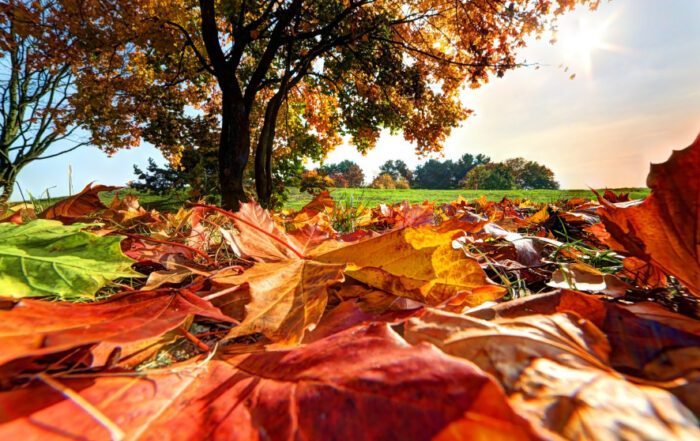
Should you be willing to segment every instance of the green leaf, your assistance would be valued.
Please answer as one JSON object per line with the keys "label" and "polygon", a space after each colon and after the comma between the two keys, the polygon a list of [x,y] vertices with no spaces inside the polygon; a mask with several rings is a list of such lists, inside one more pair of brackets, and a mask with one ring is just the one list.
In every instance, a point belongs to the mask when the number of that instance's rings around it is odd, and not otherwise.
{"label": "green leaf", "polygon": [[78,300],[93,299],[96,291],[114,279],[121,277],[143,277],[140,273],[133,271],[130,267],[133,261],[121,252],[120,243],[122,237],[117,236],[103,237],[81,231],[87,225],[83,224],[64,225],[55,220],[36,220],[22,225],[7,223],[0,224],[0,295],[15,297],[53,296],[67,300]]}

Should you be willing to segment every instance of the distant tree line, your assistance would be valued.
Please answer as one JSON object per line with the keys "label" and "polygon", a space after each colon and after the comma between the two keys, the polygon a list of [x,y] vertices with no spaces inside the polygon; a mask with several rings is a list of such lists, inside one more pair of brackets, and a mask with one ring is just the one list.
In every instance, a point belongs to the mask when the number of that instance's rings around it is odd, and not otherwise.
{"label": "distant tree line", "polygon": [[[456,189],[493,190],[526,189],[558,189],[560,184],[555,180],[553,171],[541,164],[521,158],[514,158],[496,163],[492,162],[488,156],[481,154],[473,155],[468,153],[463,155],[456,161],[431,159],[412,170],[400,159],[387,161],[381,165],[379,175],[369,183],[369,188],[386,189]],[[139,180],[131,185],[135,188],[159,192],[183,187],[187,184],[200,198],[215,189],[215,182],[194,182],[195,177],[216,175],[206,168],[213,162],[202,157],[183,157],[183,163],[188,166],[177,170],[170,167],[160,168],[151,159],[147,171],[134,167]],[[294,176],[292,182],[303,191],[314,192],[328,188],[357,188],[365,186],[365,177],[363,171],[356,162],[345,160],[335,164],[325,164],[313,170],[306,170]]]}
{"label": "distant tree line", "polygon": [[[533,189],[556,189],[560,187],[554,177],[554,173],[547,167],[534,161],[529,161],[523,158],[513,158],[494,164],[487,155],[480,154],[474,155],[467,153],[455,161],[449,160],[440,161],[432,158],[412,171],[403,160],[389,160],[383,164],[377,177],[368,186],[372,188],[385,189],[405,189],[409,188],[426,189],[480,189],[484,190]],[[344,188],[361,187],[365,178],[360,167],[354,161],[346,160],[336,164],[323,165],[307,176],[311,179],[329,178],[332,182],[323,181],[323,185]]]}

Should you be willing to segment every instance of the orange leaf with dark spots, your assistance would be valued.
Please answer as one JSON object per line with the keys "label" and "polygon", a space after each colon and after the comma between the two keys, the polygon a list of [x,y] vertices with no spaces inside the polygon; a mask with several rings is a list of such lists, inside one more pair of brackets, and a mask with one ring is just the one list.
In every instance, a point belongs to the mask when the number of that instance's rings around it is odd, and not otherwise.
{"label": "orange leaf with dark spots", "polygon": [[[91,379],[55,379],[93,405],[104,417],[117,424],[129,440],[231,441],[256,440],[386,440],[421,441],[430,439],[455,422],[463,422],[450,433],[461,435],[460,439],[503,441],[530,441],[552,439],[514,412],[499,386],[471,363],[445,355],[429,345],[410,346],[385,324],[353,328],[297,349],[245,355],[222,355],[203,364],[192,363],[152,372],[146,378],[121,376],[97,376]],[[23,388],[0,393],[0,427],[7,440],[63,440],[72,439],[109,440],[109,434],[100,424],[70,401],[40,382],[36,381]]]}

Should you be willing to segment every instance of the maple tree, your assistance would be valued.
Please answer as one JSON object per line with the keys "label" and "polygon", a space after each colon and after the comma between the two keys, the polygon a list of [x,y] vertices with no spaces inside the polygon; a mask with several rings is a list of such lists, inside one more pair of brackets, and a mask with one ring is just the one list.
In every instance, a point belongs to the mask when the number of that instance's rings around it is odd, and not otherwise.
{"label": "maple tree", "polygon": [[[92,105],[84,106],[82,117],[92,131],[96,142],[109,150],[137,142],[145,126],[162,110],[182,115],[187,104],[220,114],[221,134],[218,149],[219,183],[224,208],[236,208],[247,199],[244,181],[249,156],[253,156],[256,192],[261,203],[268,204],[273,190],[273,167],[276,143],[281,139],[298,155],[323,155],[341,141],[340,135],[348,135],[359,150],[366,151],[375,145],[382,128],[401,132],[422,154],[439,151],[449,132],[470,113],[458,98],[464,83],[474,87],[519,65],[515,57],[528,35],[541,32],[560,14],[579,4],[597,5],[597,1],[561,0],[554,2],[535,0],[500,1],[424,0],[407,3],[395,0],[271,1],[166,1],[122,0],[119,8],[111,8],[97,1],[64,1],[70,31],[90,41],[90,69],[81,78],[78,100]],[[179,146],[159,142],[169,157],[177,158]],[[94,24],[84,17],[96,17]]]}
{"label": "maple tree", "polygon": [[144,210],[133,196],[116,197],[106,206],[98,194],[114,188],[94,185],[38,213],[25,206],[0,221],[0,254],[4,276],[0,285],[0,435],[6,439],[252,440],[263,439],[559,440],[698,439],[700,342],[695,231],[698,222],[700,137],[687,148],[673,153],[668,162],[653,165],[648,179],[652,195],[640,202],[608,190],[596,200],[578,198],[543,204],[522,200],[458,199],[449,203],[399,204],[352,208],[353,229],[339,232],[340,210],[328,191],[321,191],[302,209],[269,212],[253,201],[234,212],[201,203],[166,214]]}

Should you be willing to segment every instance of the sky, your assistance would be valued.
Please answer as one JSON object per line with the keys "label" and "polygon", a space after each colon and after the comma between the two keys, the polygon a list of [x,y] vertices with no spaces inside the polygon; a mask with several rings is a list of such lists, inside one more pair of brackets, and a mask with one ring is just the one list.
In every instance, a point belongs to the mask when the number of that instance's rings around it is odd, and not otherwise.
{"label": "sky", "polygon": [[[456,159],[465,153],[485,153],[495,162],[518,156],[537,161],[552,169],[562,188],[573,189],[592,187],[644,187],[650,164],[666,161],[673,149],[688,147],[700,130],[700,0],[604,0],[596,12],[582,8],[559,19],[558,41],[552,45],[547,37],[530,41],[519,57],[532,66],[511,71],[476,90],[466,89],[462,95],[463,104],[476,112],[452,132],[445,145],[443,158]],[[71,166],[73,191],[78,191],[91,181],[107,185],[123,185],[134,179],[133,164],[145,167],[150,156],[163,165],[163,156],[152,146],[145,144],[139,147],[120,151],[110,157],[94,147],[85,147],[65,155],[30,164],[19,175],[18,182],[24,192],[39,196],[48,192],[53,196],[68,194],[69,170]],[[326,164],[351,159],[363,168],[367,181],[377,174],[381,164],[390,159],[402,159],[412,168],[430,159],[417,157],[412,146],[399,135],[382,134],[376,148],[363,157],[350,145],[344,145],[329,154]],[[12,200],[20,200],[19,192],[15,189]]]}

